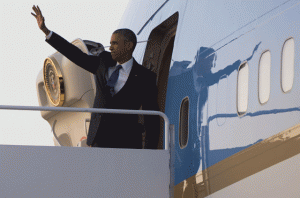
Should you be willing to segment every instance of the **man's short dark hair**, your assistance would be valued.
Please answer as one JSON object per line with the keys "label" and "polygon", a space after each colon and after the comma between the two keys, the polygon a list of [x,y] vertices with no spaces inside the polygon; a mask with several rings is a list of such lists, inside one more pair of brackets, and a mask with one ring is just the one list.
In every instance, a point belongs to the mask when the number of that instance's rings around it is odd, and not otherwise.
{"label": "man's short dark hair", "polygon": [[124,28],[122,29],[118,29],[113,32],[113,34],[119,34],[123,35],[126,41],[129,41],[133,43],[133,50],[134,50],[137,43],[137,38],[135,34],[132,30]]}

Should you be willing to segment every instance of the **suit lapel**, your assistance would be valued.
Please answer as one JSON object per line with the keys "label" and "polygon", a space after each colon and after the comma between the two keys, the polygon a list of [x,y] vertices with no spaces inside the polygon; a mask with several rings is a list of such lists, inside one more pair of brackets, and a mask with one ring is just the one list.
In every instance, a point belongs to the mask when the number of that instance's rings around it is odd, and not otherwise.
{"label": "suit lapel", "polygon": [[139,68],[140,67],[138,63],[136,62],[134,58],[133,59],[133,65],[127,81],[130,80],[137,80]]}
{"label": "suit lapel", "polygon": [[127,89],[127,88],[132,89],[134,89],[135,86],[138,85],[139,69],[140,65],[134,60],[136,59],[133,59],[133,63],[132,68],[129,75],[127,80],[122,88],[116,95],[117,95],[121,92]]}

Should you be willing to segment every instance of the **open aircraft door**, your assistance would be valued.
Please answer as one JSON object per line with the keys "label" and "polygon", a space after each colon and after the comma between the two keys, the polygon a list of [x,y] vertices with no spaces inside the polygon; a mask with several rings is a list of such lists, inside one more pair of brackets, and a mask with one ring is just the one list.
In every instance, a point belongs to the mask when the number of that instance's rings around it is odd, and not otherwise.
{"label": "open aircraft door", "polygon": [[[56,52],[45,59],[43,68],[38,75],[36,82],[39,105],[46,107],[57,107],[62,106],[67,107],[88,108],[92,108],[96,91],[95,78],[93,74],[78,66],[60,53]],[[49,111],[42,111],[41,115],[51,126],[55,139],[55,145],[68,146],[78,146],[76,145],[86,146],[85,141],[89,127],[90,113],[61,112]],[[102,45],[91,41],[77,39],[71,42],[85,53],[93,55],[97,55],[97,49],[101,49]]]}

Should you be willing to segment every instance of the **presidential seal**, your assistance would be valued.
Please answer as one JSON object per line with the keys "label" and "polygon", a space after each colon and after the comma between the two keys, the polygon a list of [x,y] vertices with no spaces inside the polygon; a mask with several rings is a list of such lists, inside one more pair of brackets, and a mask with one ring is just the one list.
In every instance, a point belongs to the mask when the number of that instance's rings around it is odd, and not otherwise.
{"label": "presidential seal", "polygon": [[44,62],[43,74],[44,80],[45,89],[48,97],[53,105],[56,106],[61,106],[64,102],[65,92],[64,87],[64,83],[62,75],[58,64],[56,60],[52,57],[51,59],[51,57],[46,59]]}

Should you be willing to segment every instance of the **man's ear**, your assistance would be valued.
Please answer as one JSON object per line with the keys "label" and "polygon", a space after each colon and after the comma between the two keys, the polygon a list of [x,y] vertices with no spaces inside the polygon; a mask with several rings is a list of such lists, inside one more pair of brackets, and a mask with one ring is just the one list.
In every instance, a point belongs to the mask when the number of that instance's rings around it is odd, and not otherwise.
{"label": "man's ear", "polygon": [[131,51],[133,51],[133,42],[128,41],[127,40],[125,44],[126,50]]}

